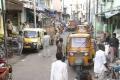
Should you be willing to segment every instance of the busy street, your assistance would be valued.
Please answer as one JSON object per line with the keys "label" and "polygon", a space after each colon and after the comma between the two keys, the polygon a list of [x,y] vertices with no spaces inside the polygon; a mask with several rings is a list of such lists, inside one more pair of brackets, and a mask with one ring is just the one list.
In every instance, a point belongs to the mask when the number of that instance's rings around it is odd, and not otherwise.
{"label": "busy street", "polygon": [[0,0],[0,80],[120,80],[120,0]]}
{"label": "busy street", "polygon": [[[13,73],[14,71],[13,76],[13,80],[49,80],[50,77],[51,63],[55,61],[56,60],[55,56],[56,52],[55,54],[56,50],[56,46],[54,45],[55,46],[50,46],[50,51],[49,55],[51,56],[45,55],[47,56],[43,57],[44,54],[42,49],[39,53],[38,53],[27,51],[31,53],[28,55],[24,58],[23,58],[17,62],[17,63],[13,65]],[[74,80],[76,76],[76,72],[75,74],[74,68],[73,70],[72,68],[68,66],[69,79],[67,80]]]}

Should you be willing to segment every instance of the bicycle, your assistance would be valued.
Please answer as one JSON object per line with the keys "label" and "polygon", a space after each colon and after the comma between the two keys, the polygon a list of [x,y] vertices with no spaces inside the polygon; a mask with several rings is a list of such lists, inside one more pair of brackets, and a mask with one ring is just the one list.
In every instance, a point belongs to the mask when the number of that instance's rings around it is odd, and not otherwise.
{"label": "bicycle", "polygon": [[110,66],[110,71],[105,72],[107,73],[106,76],[107,80],[119,80],[120,78],[119,79],[120,73],[120,65],[116,65],[118,66]]}

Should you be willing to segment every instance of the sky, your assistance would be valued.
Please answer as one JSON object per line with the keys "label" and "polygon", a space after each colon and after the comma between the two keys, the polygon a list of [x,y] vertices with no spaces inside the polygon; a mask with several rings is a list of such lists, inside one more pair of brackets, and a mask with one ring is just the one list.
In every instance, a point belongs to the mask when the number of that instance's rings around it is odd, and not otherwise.
{"label": "sky", "polygon": [[[64,0],[64,7],[68,8],[67,9],[67,13],[71,13],[71,7],[73,11],[74,9],[75,11],[75,4],[85,3],[87,1],[85,0]],[[72,7],[70,6],[72,3],[73,6]]]}

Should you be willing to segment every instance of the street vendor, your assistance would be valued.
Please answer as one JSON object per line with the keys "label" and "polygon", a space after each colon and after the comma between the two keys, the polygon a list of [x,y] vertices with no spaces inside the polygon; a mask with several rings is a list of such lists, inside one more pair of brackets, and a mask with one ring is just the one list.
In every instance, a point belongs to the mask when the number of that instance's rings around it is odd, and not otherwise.
{"label": "street vendor", "polygon": [[13,27],[12,21],[8,19],[7,24],[7,29],[8,37],[10,37],[12,33]]}

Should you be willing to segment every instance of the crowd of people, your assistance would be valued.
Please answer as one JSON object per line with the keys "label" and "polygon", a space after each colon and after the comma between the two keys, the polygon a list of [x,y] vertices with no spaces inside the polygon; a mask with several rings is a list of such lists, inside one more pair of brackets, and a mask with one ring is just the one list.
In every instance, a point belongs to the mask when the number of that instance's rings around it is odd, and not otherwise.
{"label": "crowd of people", "polygon": [[[105,76],[105,72],[108,71],[110,71],[109,66],[109,64],[114,63],[116,59],[117,59],[119,54],[118,50],[119,46],[119,41],[116,37],[116,33],[113,33],[112,36],[113,37],[107,36],[104,42],[102,43],[97,44],[97,49],[94,59],[93,58],[94,64],[94,68],[95,78],[97,78],[99,80],[104,80]],[[65,60],[64,56],[66,55],[62,53],[64,53],[63,50],[63,38],[59,38],[59,39],[60,40],[56,41],[57,51],[56,55],[57,61],[56,61],[52,63],[51,72],[51,80],[68,80],[68,76],[66,63],[64,62]],[[59,75],[61,76],[58,76]]]}
{"label": "crowd of people", "polygon": [[110,35],[106,36],[106,39],[105,37],[103,42],[98,44],[98,50],[96,52],[94,60],[94,68],[95,78],[97,78],[99,80],[104,80],[105,76],[105,72],[108,71],[110,71],[109,66],[108,68],[109,65],[114,63],[118,57],[119,53],[119,49],[118,51],[119,45],[119,41],[116,37],[116,33],[113,33],[111,38]]}
{"label": "crowd of people", "polygon": [[[110,63],[114,63],[115,61],[119,56],[119,41],[116,37],[116,33],[114,33],[110,36],[109,34],[105,34],[99,44],[97,44],[97,48],[95,56],[93,60],[94,64],[94,68],[95,78],[97,78],[99,80],[104,80],[104,77],[105,71],[109,71],[110,70],[108,66]],[[62,27],[57,27],[55,31],[55,36],[54,41],[56,45],[57,48],[56,53],[56,59],[57,59],[56,61],[52,63],[51,70],[51,75],[50,80],[68,80],[68,76],[67,65],[65,62],[65,56],[64,51],[63,38],[60,37],[60,35],[63,29],[60,28]],[[48,35],[45,31],[44,35],[45,35],[43,39],[44,43],[44,53],[47,53],[42,56],[50,56],[49,51],[49,49],[50,35]],[[8,20],[8,25],[7,29],[8,35],[9,37],[12,32],[13,28],[13,26],[12,21]],[[25,24],[21,24],[20,31],[23,29],[23,26],[28,27],[29,27],[29,24],[26,22]]]}
{"label": "crowd of people", "polygon": [[55,39],[56,49],[57,47],[56,54],[56,58],[57,60],[56,61],[52,63],[51,68],[51,75],[50,80],[68,80],[68,76],[67,65],[65,62],[65,56],[64,51],[63,38],[60,37],[60,28],[57,28],[56,31]]}

